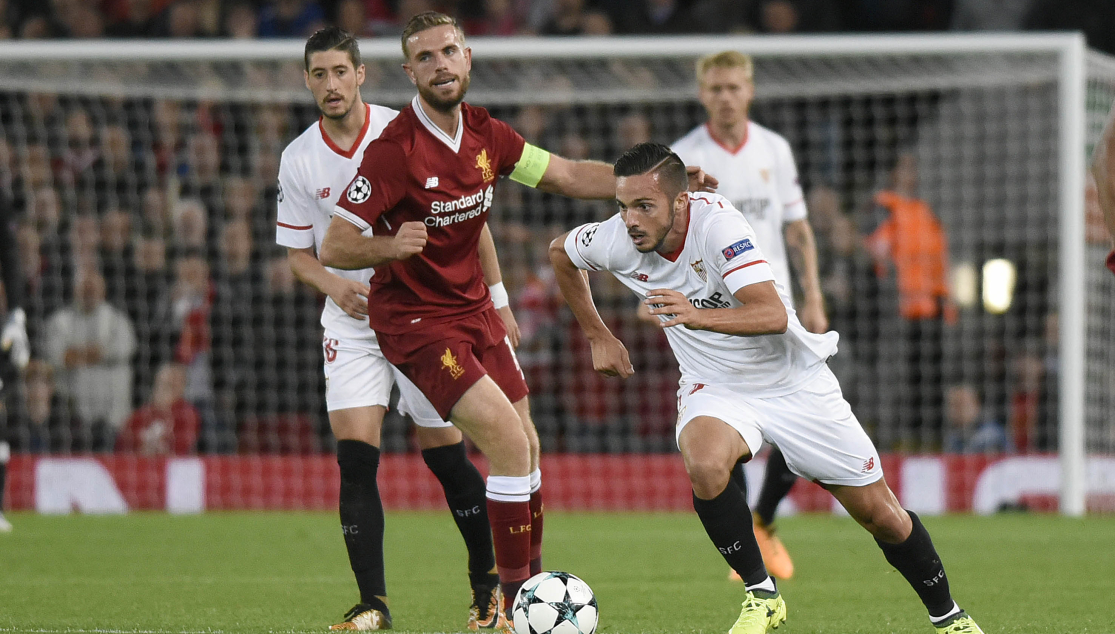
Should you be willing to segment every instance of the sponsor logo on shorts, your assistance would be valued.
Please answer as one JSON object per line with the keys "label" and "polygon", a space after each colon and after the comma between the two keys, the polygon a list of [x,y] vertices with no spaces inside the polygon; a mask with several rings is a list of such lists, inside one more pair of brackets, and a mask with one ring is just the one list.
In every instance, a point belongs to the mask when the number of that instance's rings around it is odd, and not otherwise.
{"label": "sponsor logo on shorts", "polygon": [[696,383],[693,387],[691,391],[690,390],[689,395],[693,395],[694,394],[705,387],[705,384],[700,383]]}
{"label": "sponsor logo on shorts", "polygon": [[727,260],[730,260],[739,255],[754,248],[754,247],[750,239],[745,238],[723,249],[722,253]]}
{"label": "sponsor logo on shorts", "polygon": [[874,469],[875,465],[874,457],[872,457],[864,462],[861,471],[864,473],[868,473]]}
{"label": "sponsor logo on shorts", "polygon": [[452,354],[451,349],[447,348],[441,359],[443,365],[443,369],[447,369],[454,380],[459,379],[465,372],[464,368],[459,364],[457,358]]}

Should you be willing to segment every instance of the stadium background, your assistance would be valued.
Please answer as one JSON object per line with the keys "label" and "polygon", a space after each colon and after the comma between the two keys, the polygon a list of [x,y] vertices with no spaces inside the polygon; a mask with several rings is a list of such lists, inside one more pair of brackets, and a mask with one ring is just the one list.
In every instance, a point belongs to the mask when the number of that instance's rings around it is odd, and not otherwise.
{"label": "stadium background", "polygon": [[[7,65],[0,97],[0,190],[18,223],[34,361],[7,400],[7,435],[16,452],[9,489],[11,506],[33,508],[37,457],[95,454],[109,468],[129,506],[163,508],[176,495],[166,486],[174,469],[219,474],[206,493],[209,507],[330,507],[337,487],[324,408],[318,297],[293,279],[274,240],[275,172],[282,147],[318,117],[294,64],[228,69],[215,65],[200,76],[180,65],[147,63],[135,83],[119,82],[128,65],[100,67],[113,77],[55,65]],[[974,475],[1004,456],[1046,455],[1057,450],[1058,402],[1056,85],[1017,75],[968,91],[937,87],[932,79],[957,69],[935,59],[890,59],[889,89],[793,90],[812,81],[840,83],[839,69],[807,56],[799,60],[757,60],[758,97],[752,117],[790,139],[808,196],[832,326],[843,338],[834,368],[860,418],[892,465],[920,464],[917,456],[949,454],[933,473],[946,474],[944,498],[976,487]],[[676,367],[660,332],[635,318],[635,300],[609,277],[594,281],[600,311],[630,348],[637,375],[623,384],[592,374],[587,348],[549,276],[544,249],[554,235],[575,224],[607,216],[609,206],[565,200],[509,184],[499,188],[491,222],[512,304],[525,337],[518,353],[532,390],[532,408],[552,474],[573,507],[594,505],[575,496],[603,480],[625,479],[611,506],[640,506],[638,487],[650,480],[678,489],[669,499],[689,499],[673,450]],[[576,35],[741,32],[775,33],[1080,28],[1095,48],[1115,53],[1112,6],[1102,2],[1020,3],[1013,17],[973,1],[570,2],[559,1],[437,4],[463,18],[469,33],[481,35]],[[529,140],[572,158],[610,159],[641,140],[673,141],[703,120],[687,58],[642,63],[567,64],[556,72],[509,62],[477,63],[470,99],[510,122]],[[393,42],[402,20],[426,2],[171,2],[9,2],[0,5],[12,38],[101,38],[300,37],[326,21]],[[949,240],[959,321],[944,327],[930,383],[937,399],[917,404],[902,389],[904,367],[892,345],[904,333],[893,276],[882,275],[861,244],[885,215],[872,201],[900,168],[917,172],[920,194],[940,216]],[[49,359],[50,318],[75,300],[75,280],[103,275],[106,302],[126,314],[137,344],[127,356],[124,418],[83,420],[59,359]],[[385,476],[394,484],[385,499],[393,506],[437,507],[441,502],[414,456],[407,422],[392,414],[384,424]],[[1108,369],[1090,395],[1089,452],[1112,453],[1111,286],[1097,275],[1095,316],[1108,343],[1092,360]],[[129,415],[151,401],[160,367],[164,386],[197,438],[151,444],[119,438]],[[400,108],[412,90],[393,61],[370,61],[366,100]],[[987,305],[978,290],[985,262],[1010,261],[1016,278],[1005,306]],[[1107,238],[1094,212],[1088,217],[1089,263],[1097,266]],[[962,422],[997,429],[1001,440],[977,447],[961,432]],[[803,485],[793,498],[798,508],[829,508],[828,499]],[[578,97],[620,82],[637,100]],[[1101,119],[1114,93],[1107,86],[1088,103],[1092,119]],[[220,494],[220,487],[255,481],[259,487]],[[297,494],[268,485],[302,479]],[[126,87],[116,95],[95,86],[107,80]],[[1051,509],[1051,494],[1022,502]],[[150,455],[205,456],[202,462]],[[969,510],[968,500],[943,508]],[[1092,505],[1111,508],[1111,495]]]}

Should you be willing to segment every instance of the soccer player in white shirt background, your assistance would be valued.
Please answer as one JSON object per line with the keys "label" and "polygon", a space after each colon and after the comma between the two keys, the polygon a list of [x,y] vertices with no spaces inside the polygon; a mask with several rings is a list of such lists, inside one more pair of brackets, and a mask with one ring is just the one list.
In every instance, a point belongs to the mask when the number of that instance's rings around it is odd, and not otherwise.
{"label": "soccer player in white shirt background", "polygon": [[[397,114],[395,110],[363,103],[358,89],[366,77],[355,38],[346,32],[331,26],[310,36],[305,49],[305,81],[321,112],[321,119],[288,145],[281,158],[279,174],[277,243],[288,248],[288,262],[296,277],[328,296],[322,317],[327,409],[337,448],[341,477],[340,514],[345,542],[362,600],[333,629],[390,629],[383,556],[384,515],[376,481],[382,424],[393,382],[400,387],[399,410],[412,416],[424,460],[441,482],[449,505],[469,552],[469,576],[473,594],[468,629],[495,628],[499,620],[501,598],[486,507],[485,481],[467,456],[461,432],[438,415],[436,410],[414,385],[385,360],[368,322],[368,282],[374,272],[370,269],[345,271],[323,267],[317,255],[337,201],[355,175],[367,146]],[[485,225],[480,250],[484,276],[514,346],[520,333],[508,306],[491,235]]]}
{"label": "soccer player in white shirt background", "polygon": [[922,600],[938,633],[983,633],[952,599],[947,578],[929,535],[917,516],[904,510],[884,480],[878,454],[852,412],[826,362],[836,351],[837,333],[811,334],[800,324],[784,287],[780,287],[753,228],[725,197],[686,191],[685,165],[662,144],[642,143],[629,150],[616,163],[618,214],[605,221],[581,226],[552,241],[550,255],[560,289],[590,342],[594,368],[607,375],[625,377],[634,373],[625,346],[612,335],[595,310],[585,270],[608,271],[645,301],[665,332],[681,368],[677,440],[694,493],[694,508],[714,545],[747,585],[743,610],[729,634],[766,634],[786,620],[786,605],[766,569],[751,526],[747,497],[730,475],[734,467],[756,454],[764,441],[779,445],[796,474],[820,482],[875,539],[889,563],[899,570]]}
{"label": "soccer player in white shirt background", "polygon": [[[792,259],[804,300],[797,311],[800,322],[811,333],[825,333],[828,327],[818,273],[816,246],[790,145],[782,136],[750,120],[749,111],[754,94],[752,58],[736,51],[725,51],[700,59],[696,65],[700,99],[709,119],[674,143],[672,149],[688,165],[699,165],[722,182],[719,190],[750,223],[773,272],[776,283],[784,287],[787,297],[793,297],[788,259]],[[770,452],[754,516],[755,531],[768,569],[776,578],[789,579],[793,573],[793,563],[773,528],[776,509],[796,481],[780,451],[776,448]],[[747,488],[743,467],[739,465],[732,474],[745,493]]]}

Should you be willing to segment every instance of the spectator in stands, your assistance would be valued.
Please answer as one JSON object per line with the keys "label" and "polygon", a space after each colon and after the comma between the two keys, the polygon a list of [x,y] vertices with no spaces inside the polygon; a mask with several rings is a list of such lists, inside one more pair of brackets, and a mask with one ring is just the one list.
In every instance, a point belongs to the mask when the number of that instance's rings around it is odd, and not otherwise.
{"label": "spectator in stands", "polygon": [[70,416],[62,399],[58,396],[54,381],[54,371],[50,364],[40,359],[32,359],[25,370],[24,379],[24,401],[26,428],[11,435],[13,449],[26,452],[43,453],[71,450],[73,437],[72,429],[82,427],[75,417]]}
{"label": "spectator in stands", "polygon": [[162,237],[169,237],[173,230],[173,217],[169,210],[168,197],[166,190],[158,186],[151,186],[144,190],[140,198],[141,219],[145,230],[153,233]]}
{"label": "spectator in stands", "polygon": [[1089,46],[1110,54],[1115,54],[1115,3],[1104,0],[1035,0],[1023,21],[1024,28],[1031,30],[1056,31],[1083,31]]}
{"label": "spectator in stands", "polygon": [[211,3],[204,3],[199,0],[173,0],[154,20],[153,36],[167,37],[176,39],[206,37],[216,35],[215,17],[212,13]]}
{"label": "spectator in stands", "polygon": [[99,265],[100,245],[100,219],[92,213],[84,213],[73,217],[70,224],[69,235],[70,264],[76,272],[90,267],[95,268]]}
{"label": "spectator in stands", "polygon": [[51,316],[44,329],[42,347],[60,379],[59,384],[65,394],[72,399],[76,412],[86,426],[85,430],[91,438],[90,446],[93,450],[108,448],[131,409],[132,377],[131,358],[135,351],[136,343],[132,324],[125,314],[105,302],[105,282],[95,267],[87,266],[80,270],[76,281],[73,305],[60,310]]}
{"label": "spectator in stands", "polygon": [[166,241],[159,233],[147,232],[137,238],[133,249],[134,257],[130,282],[126,289],[126,303],[127,311],[135,326],[138,348],[135,363],[137,393],[147,393],[153,380],[152,371],[162,363],[172,360],[174,343],[178,339],[170,298],[171,281],[167,265]]}
{"label": "spectator in stands", "polygon": [[101,162],[99,166],[98,185],[98,200],[105,204],[131,204],[145,181],[142,174],[144,167],[133,157],[131,136],[126,127],[120,124],[112,124],[103,127],[100,132],[101,146]]}
{"label": "spectator in stands", "polygon": [[703,30],[702,25],[696,22],[689,8],[689,3],[679,0],[640,0],[636,2],[610,2],[609,12],[620,33],[629,34],[675,34],[698,33]]}
{"label": "spectator in stands", "polygon": [[897,341],[885,345],[894,346],[901,361],[895,369],[897,373],[898,421],[899,428],[921,433],[923,438],[930,438],[939,432],[942,419],[942,397],[943,325],[957,321],[957,311],[950,298],[947,277],[949,269],[947,237],[942,226],[927,203],[918,197],[918,163],[914,154],[904,153],[899,156],[892,174],[892,189],[876,193],[875,201],[886,217],[865,241],[875,260],[877,277],[889,280],[893,270],[897,299]]}
{"label": "spectator in stands", "polygon": [[204,252],[207,247],[208,225],[208,213],[204,204],[198,199],[190,198],[178,201],[172,213],[173,231],[176,249],[181,252]]}
{"label": "spectator in stands", "polygon": [[155,169],[158,176],[167,177],[178,167],[177,162],[178,154],[184,144],[182,130],[183,116],[178,102],[164,99],[156,99],[152,105],[150,125],[153,142],[152,152],[154,153]]}
{"label": "spectator in stands", "polygon": [[621,117],[616,126],[616,148],[629,148],[641,143],[652,141],[651,126],[651,121],[643,112],[635,111]]}
{"label": "spectator in stands", "polygon": [[370,25],[366,15],[366,5],[364,0],[342,0],[336,4],[334,23],[343,30],[356,36],[361,37],[373,35],[370,29]]}
{"label": "spectator in stands", "polygon": [[222,24],[222,32],[224,36],[235,39],[253,39],[258,37],[258,15],[253,5],[248,2],[233,2],[226,7]]}
{"label": "spectator in stands", "polygon": [[1047,406],[1051,395],[1056,389],[1056,381],[1049,381],[1049,368],[1036,346],[1030,345],[1013,359],[1011,366],[1012,384],[1008,401],[1008,428],[1013,448],[1022,453],[1027,453],[1048,450],[1056,446],[1056,412],[1051,412]]}
{"label": "spectator in stands", "polygon": [[763,0],[756,5],[757,14],[750,21],[758,26],[761,32],[774,34],[782,34],[837,31],[841,26],[834,4],[826,0]]}
{"label": "spectator in stands", "polygon": [[135,270],[133,266],[132,224],[130,214],[118,208],[112,208],[105,212],[100,221],[100,249],[99,258],[103,275],[106,281],[106,295],[112,304],[120,308],[127,306],[128,287],[135,284]]}
{"label": "spectator in stands", "polygon": [[186,145],[186,163],[179,169],[183,171],[183,195],[200,198],[210,210],[217,207],[221,181],[221,146],[217,135],[207,132],[198,132],[188,139]]}
{"label": "spectator in stands", "polygon": [[465,29],[470,35],[481,36],[511,36],[521,34],[524,28],[523,17],[517,9],[514,0],[481,0],[482,9],[479,16],[465,21]]}
{"label": "spectator in stands", "polygon": [[1033,0],[955,0],[951,20],[950,29],[964,31],[1014,31],[1021,30],[1027,12]]}
{"label": "spectator in stands", "polygon": [[324,26],[324,12],[315,0],[269,0],[260,11],[259,28],[260,37],[305,37]]}
{"label": "spectator in stands", "polygon": [[[109,15],[110,21],[106,29],[106,33],[109,37],[118,38],[136,38],[149,37],[154,34],[154,19],[160,7],[156,7],[154,0],[125,0],[115,3],[115,10],[110,9]],[[164,0],[159,4],[166,4]]]}
{"label": "spectator in stands", "polygon": [[986,415],[977,390],[969,384],[959,384],[948,387],[946,398],[946,415],[947,429],[943,447],[944,451],[952,453],[1002,453],[1008,450],[1006,434],[1001,423]]}
{"label": "spectator in stands", "polygon": [[149,400],[131,415],[116,441],[116,451],[137,453],[144,455],[189,455],[195,452],[200,426],[200,416],[196,408],[185,400],[186,371],[182,366],[175,364],[164,364],[158,370]]}
{"label": "spectator in stands", "polygon": [[[587,9],[585,0],[555,0],[549,18],[544,22],[539,30],[539,35],[550,36],[573,36],[590,34],[589,29],[598,30],[599,26],[595,23],[602,17],[607,20],[607,15],[601,12]],[[608,19],[608,30],[612,27]]]}
{"label": "spectator in stands", "polygon": [[259,327],[256,295],[263,283],[253,266],[253,241],[250,226],[246,219],[228,221],[222,229],[219,241],[219,256],[214,275],[214,299],[211,317],[212,347],[212,361],[218,416],[231,422],[243,418],[256,403],[251,397],[264,385],[255,382],[255,329]]}
{"label": "spectator in stands", "polygon": [[27,190],[36,190],[41,188],[54,186],[54,179],[50,161],[50,153],[45,143],[37,142],[29,142],[23,153],[20,173],[22,184]]}

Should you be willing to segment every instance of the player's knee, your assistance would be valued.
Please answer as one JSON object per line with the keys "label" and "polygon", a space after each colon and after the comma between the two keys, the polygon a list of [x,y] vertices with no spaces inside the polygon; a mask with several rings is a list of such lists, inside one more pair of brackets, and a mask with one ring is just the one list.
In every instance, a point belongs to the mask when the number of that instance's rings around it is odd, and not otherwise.
{"label": "player's knee", "polygon": [[871,535],[878,540],[887,543],[899,543],[903,541],[909,536],[912,524],[908,514],[899,504],[892,504],[882,500],[872,500],[859,511],[857,519]]}
{"label": "player's knee", "polygon": [[721,493],[727,485],[730,477],[730,469],[726,468],[722,461],[712,456],[694,456],[686,458],[685,463],[686,469],[690,479],[692,488],[698,497],[704,499],[712,499]]}

